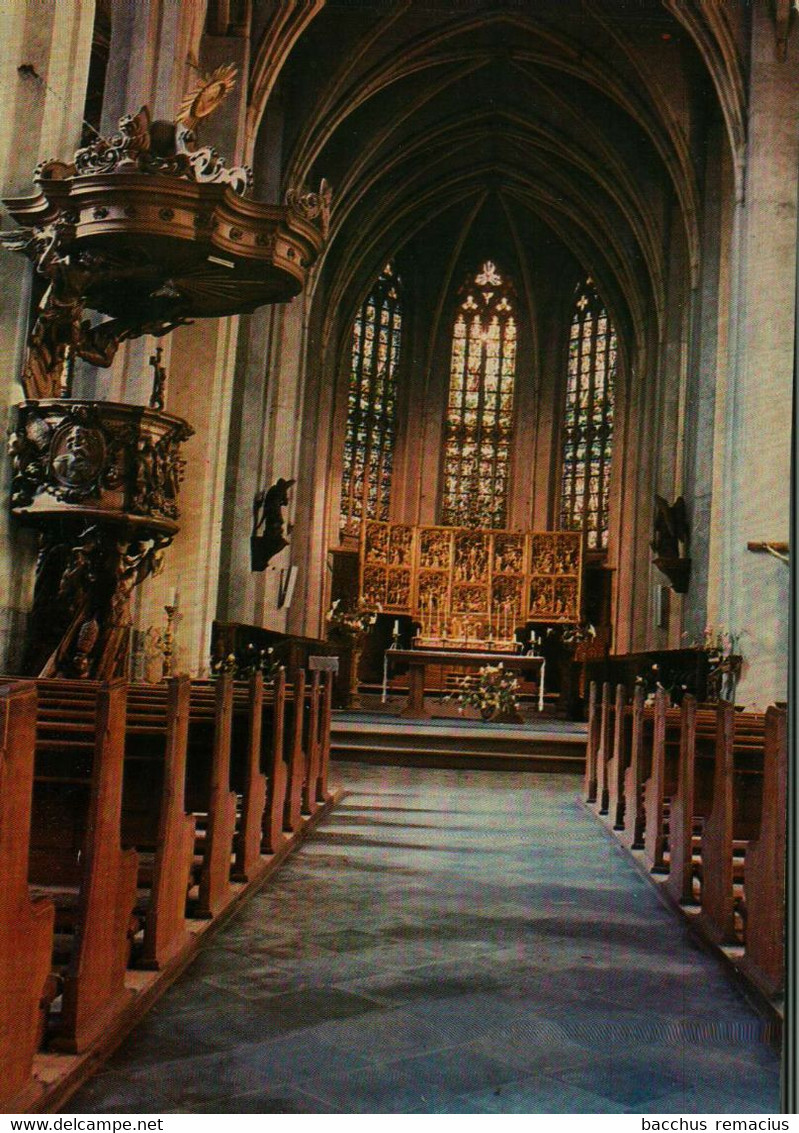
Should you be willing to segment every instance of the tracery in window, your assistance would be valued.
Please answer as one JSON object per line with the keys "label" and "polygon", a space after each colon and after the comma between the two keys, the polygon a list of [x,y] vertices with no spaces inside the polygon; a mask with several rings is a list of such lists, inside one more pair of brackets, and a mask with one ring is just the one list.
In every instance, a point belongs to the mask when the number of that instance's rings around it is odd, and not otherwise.
{"label": "tracery in window", "polygon": [[400,350],[402,315],[399,279],[391,264],[387,264],[355,318],[353,326],[340,510],[340,528],[347,533],[358,533],[362,518],[388,520],[390,499],[393,451],[396,426],[396,371]]}
{"label": "tracery in window", "polygon": [[589,277],[577,290],[570,329],[563,438],[563,473],[561,493],[561,525],[564,529],[585,530],[588,550],[601,550],[607,547],[609,486],[613,435],[614,389],[617,367],[617,343],[615,331],[592,281]]}
{"label": "tracery in window", "polygon": [[509,470],[513,425],[513,407],[517,336],[514,289],[491,261],[486,261],[480,270],[463,286],[453,328],[448,405],[444,431],[444,465],[441,522],[450,525],[503,528],[506,523]]}

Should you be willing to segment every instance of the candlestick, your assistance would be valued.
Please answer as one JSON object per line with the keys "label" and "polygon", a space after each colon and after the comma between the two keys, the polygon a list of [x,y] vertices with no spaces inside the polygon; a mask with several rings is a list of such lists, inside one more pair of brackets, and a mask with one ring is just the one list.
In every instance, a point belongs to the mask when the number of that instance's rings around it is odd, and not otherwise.
{"label": "candlestick", "polygon": [[163,649],[162,678],[166,679],[172,676],[173,641],[174,643],[173,630],[173,624],[176,611],[176,604],[173,602],[164,606],[167,617],[166,625],[163,637]]}

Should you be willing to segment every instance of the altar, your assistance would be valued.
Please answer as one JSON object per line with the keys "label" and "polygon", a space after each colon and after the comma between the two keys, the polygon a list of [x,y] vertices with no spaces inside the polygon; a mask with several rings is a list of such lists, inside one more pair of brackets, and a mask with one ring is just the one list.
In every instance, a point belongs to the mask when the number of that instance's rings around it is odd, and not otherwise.
{"label": "altar", "polygon": [[[578,531],[524,531],[407,524],[369,520],[362,525],[359,557],[358,606],[384,614],[411,618],[413,649],[399,648],[400,624],[395,620],[392,646],[383,655],[383,703],[386,697],[390,669],[408,666],[409,697],[402,715],[409,718],[429,718],[423,699],[431,667],[440,666],[446,670],[474,670],[500,664],[511,673],[535,672],[538,685],[538,710],[543,711],[546,665],[537,643],[537,628],[579,623],[582,607],[582,533]],[[520,635],[529,641],[530,651],[524,653]]]}
{"label": "altar", "polygon": [[425,693],[427,669],[435,665],[444,665],[449,668],[478,670],[484,666],[501,664],[506,669],[512,672],[520,672],[535,669],[538,674],[538,710],[542,712],[544,705],[545,677],[546,662],[544,657],[528,654],[468,650],[392,649],[386,651],[388,666],[407,665],[409,690],[407,704],[400,714],[405,718],[428,719],[431,715],[425,705]]}

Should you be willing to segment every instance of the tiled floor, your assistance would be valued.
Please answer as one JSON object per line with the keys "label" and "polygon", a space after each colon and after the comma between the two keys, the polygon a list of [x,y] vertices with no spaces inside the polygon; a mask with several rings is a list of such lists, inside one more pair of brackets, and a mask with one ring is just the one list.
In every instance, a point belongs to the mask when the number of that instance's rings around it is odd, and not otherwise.
{"label": "tiled floor", "polygon": [[710,956],[701,951],[592,817],[581,810],[577,777],[337,765],[334,772],[352,791],[317,834],[209,945],[101,1072],[70,1102],[70,1112],[393,1113],[777,1113],[779,1104],[778,1057],[762,1040],[764,1026]]}

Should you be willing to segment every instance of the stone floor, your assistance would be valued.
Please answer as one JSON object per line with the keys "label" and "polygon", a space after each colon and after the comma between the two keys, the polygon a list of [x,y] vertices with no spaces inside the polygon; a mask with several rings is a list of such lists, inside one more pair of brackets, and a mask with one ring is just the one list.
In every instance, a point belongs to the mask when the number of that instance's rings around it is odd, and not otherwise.
{"label": "stone floor", "polygon": [[320,831],[206,948],[109,1062],[70,1102],[69,1112],[356,1113],[777,1113],[779,1104],[778,1057],[763,1041],[764,1025],[711,957],[702,951],[579,801],[573,776],[365,767],[338,763],[334,773],[351,791]]}

